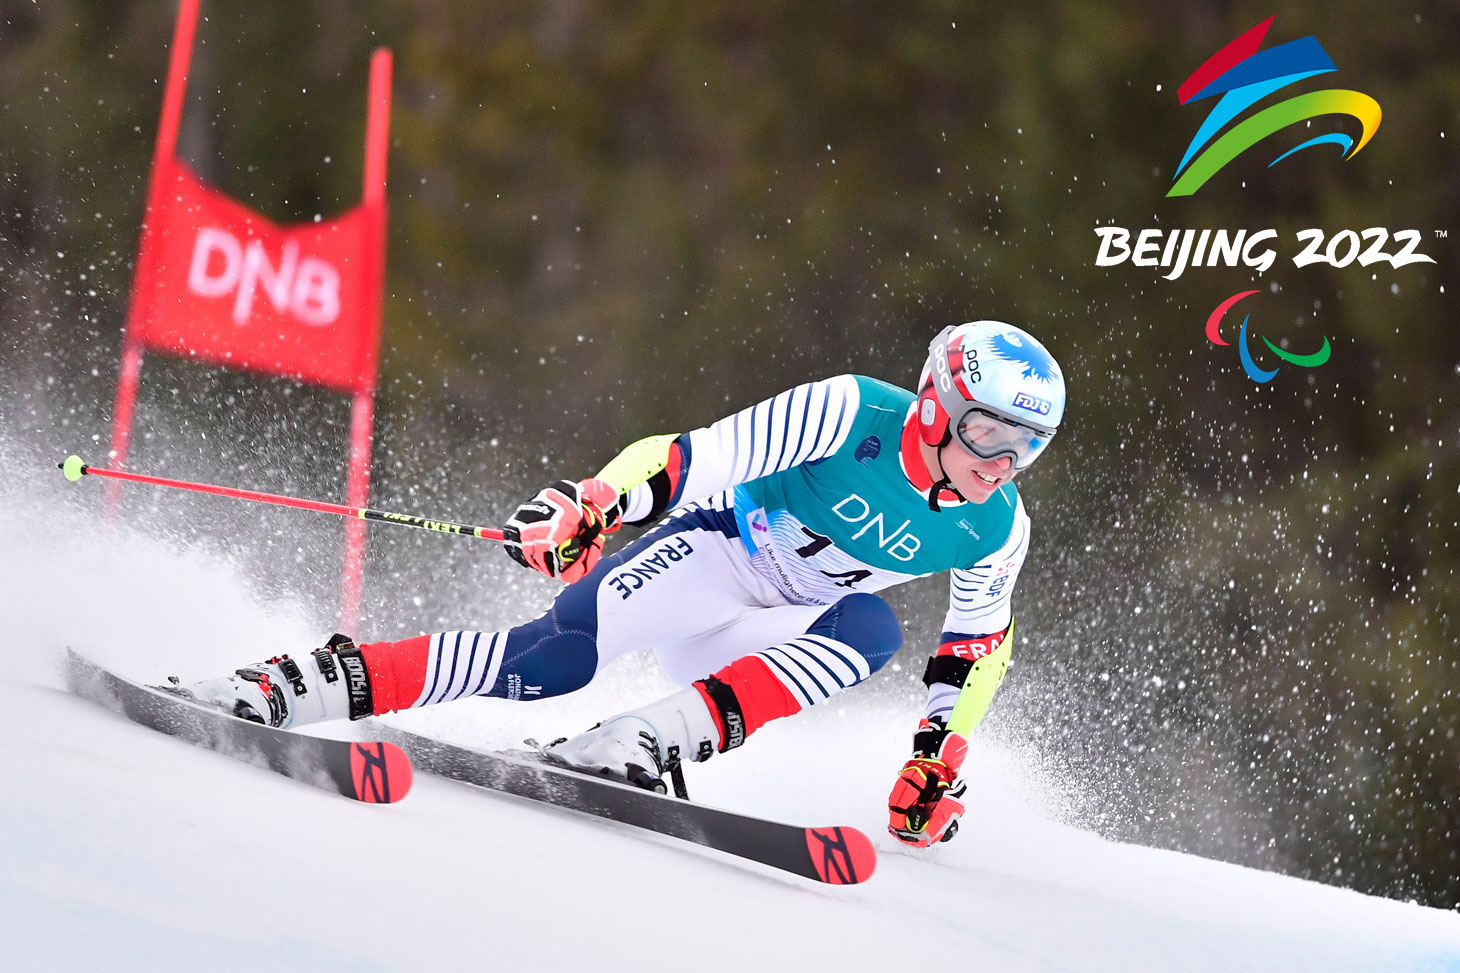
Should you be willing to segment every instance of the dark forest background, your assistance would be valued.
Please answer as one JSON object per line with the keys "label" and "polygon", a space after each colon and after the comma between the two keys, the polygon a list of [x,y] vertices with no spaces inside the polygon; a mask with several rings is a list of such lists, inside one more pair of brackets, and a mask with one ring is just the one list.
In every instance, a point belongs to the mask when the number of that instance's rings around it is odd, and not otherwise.
{"label": "dark forest background", "polygon": [[[464,0],[208,0],[200,26],[179,151],[210,182],[282,222],[336,214],[358,200],[368,55],[379,44],[395,51],[387,295],[373,501],[387,508],[490,524],[549,478],[587,475],[633,438],[697,426],[798,382],[851,370],[911,385],[931,335],[948,322],[997,317],[1034,330],[1063,363],[1071,391],[1066,423],[1049,455],[1020,481],[1037,533],[1016,601],[1022,640],[987,731],[1028,744],[1078,823],[1108,834],[1446,907],[1460,906],[1460,661],[1455,620],[1460,542],[1460,369],[1453,232],[1460,223],[1460,6],[1438,2],[1155,3],[468,2]],[[74,450],[104,451],[131,271],[175,8],[162,0],[0,0],[0,432],[38,470]],[[347,406],[324,392],[149,358],[133,467],[280,492],[342,498]],[[1385,112],[1376,138],[1349,162],[1324,148],[1265,164],[1303,138],[1352,123],[1332,116],[1250,150],[1189,199],[1164,199],[1176,163],[1212,102],[1180,107],[1175,88],[1220,46],[1276,12],[1266,47],[1314,33],[1340,69],[1292,90],[1347,87],[1373,95]],[[551,590],[515,575],[499,553],[443,539],[371,534],[369,637],[496,621]],[[251,557],[262,588],[316,599],[325,626],[338,564],[338,525],[147,492],[134,507],[184,525],[177,538]],[[1170,282],[1148,267],[1095,267],[1096,225],[1280,230],[1273,269],[1197,268]],[[1213,306],[1250,286],[1253,329],[1305,352],[1330,339],[1332,360],[1256,386],[1202,331]],[[1294,268],[1297,229],[1417,228],[1433,264]],[[864,691],[910,695],[944,608],[941,579],[892,592],[913,648]]]}

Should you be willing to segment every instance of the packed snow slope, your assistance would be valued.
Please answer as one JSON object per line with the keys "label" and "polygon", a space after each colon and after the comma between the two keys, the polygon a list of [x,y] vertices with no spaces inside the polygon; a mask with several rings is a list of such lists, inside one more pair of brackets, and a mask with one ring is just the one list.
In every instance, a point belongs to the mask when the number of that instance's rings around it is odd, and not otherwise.
{"label": "packed snow slope", "polygon": [[[967,970],[1460,970],[1460,916],[1200,859],[1109,842],[1052,821],[1016,758],[983,743],[971,754],[971,811],[957,840],[930,851],[905,850],[884,833],[884,796],[902,759],[914,715],[852,694],[804,717],[767,727],[742,750],[690,769],[691,793],[701,801],[810,825],[855,825],[874,837],[881,859],[873,880],[860,887],[826,887],[618,825],[418,774],[413,792],[397,806],[360,805],[147,730],[63,690],[59,659],[67,643],[137,679],[202,678],[277,651],[306,650],[328,634],[298,606],[264,603],[230,565],[122,531],[108,536],[91,518],[34,495],[4,497],[7,516],[0,526],[0,586],[5,602],[0,768],[0,966],[9,971],[90,970],[264,971],[786,969],[887,971],[927,967]],[[486,749],[578,730],[669,686],[652,660],[629,658],[575,697],[528,704],[476,699],[391,717],[406,727]]]}

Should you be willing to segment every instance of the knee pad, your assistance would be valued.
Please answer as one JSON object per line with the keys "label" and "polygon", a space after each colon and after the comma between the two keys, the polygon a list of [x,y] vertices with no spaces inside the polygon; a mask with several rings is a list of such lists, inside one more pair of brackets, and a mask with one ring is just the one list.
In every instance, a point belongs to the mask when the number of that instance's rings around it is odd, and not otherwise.
{"label": "knee pad", "polygon": [[872,673],[878,670],[900,649],[903,640],[901,626],[893,610],[881,597],[868,593],[852,593],[827,609],[808,630],[808,634],[819,635],[845,643],[858,651],[866,660]]}

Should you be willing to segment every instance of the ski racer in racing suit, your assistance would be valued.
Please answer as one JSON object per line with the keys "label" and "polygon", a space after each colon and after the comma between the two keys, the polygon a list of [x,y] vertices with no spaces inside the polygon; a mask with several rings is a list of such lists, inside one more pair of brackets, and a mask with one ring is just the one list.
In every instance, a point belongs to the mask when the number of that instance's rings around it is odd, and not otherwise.
{"label": "ski racer in racing suit", "polygon": [[[1009,664],[1013,641],[1012,591],[1029,544],[1029,519],[1012,479],[1043,452],[1064,414],[1064,380],[1056,361],[1035,338],[1008,323],[980,321],[945,328],[932,342],[916,394],[871,378],[845,375],[798,386],[703,428],[636,441],[588,481],[558,481],[521,506],[506,524],[508,551],[517,562],[568,583],[542,616],[502,632],[455,631],[358,645],[343,635],[298,662],[283,656],[189,688],[198,698],[218,702],[240,716],[283,727],[348,716],[352,719],[477,695],[527,701],[572,693],[621,654],[649,646],[684,689],[549,747],[549,757],[663,791],[662,778],[680,765],[739,747],[766,722],[803,711],[870,677],[902,646],[900,623],[876,591],[914,578],[950,571],[950,599],[939,642],[926,667],[927,706],[888,799],[890,833],[922,847],[952,837],[964,808],[959,778],[969,736],[984,716]],[[612,555],[602,556],[603,537],[627,523],[654,527]]]}

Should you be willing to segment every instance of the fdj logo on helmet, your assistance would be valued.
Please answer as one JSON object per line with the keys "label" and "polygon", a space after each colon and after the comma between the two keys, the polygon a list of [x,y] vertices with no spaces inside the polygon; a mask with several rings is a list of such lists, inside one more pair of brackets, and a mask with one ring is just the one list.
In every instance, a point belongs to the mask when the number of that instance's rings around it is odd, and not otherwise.
{"label": "fdj logo on helmet", "polygon": [[1047,400],[1020,392],[1014,398],[1013,403],[1015,407],[1034,412],[1041,415],[1048,415],[1052,404]]}

